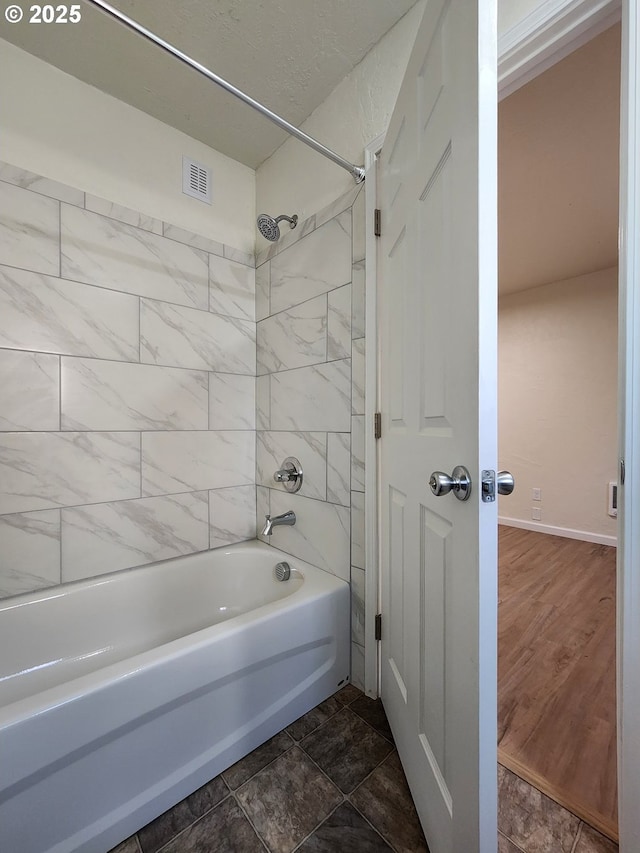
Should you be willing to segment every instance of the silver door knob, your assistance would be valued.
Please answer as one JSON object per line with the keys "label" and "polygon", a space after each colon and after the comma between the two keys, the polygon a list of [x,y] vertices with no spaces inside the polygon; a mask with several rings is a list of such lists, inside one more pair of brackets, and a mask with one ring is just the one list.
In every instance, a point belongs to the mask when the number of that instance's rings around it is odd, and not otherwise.
{"label": "silver door knob", "polygon": [[469,472],[464,466],[456,466],[450,476],[445,473],[440,471],[436,471],[432,473],[429,481],[429,485],[433,494],[437,497],[445,495],[452,491],[458,500],[465,501],[470,497],[472,484]]}
{"label": "silver door knob", "polygon": [[509,495],[514,491],[515,483],[513,475],[508,471],[499,471],[496,476],[496,482],[498,494],[503,495]]}

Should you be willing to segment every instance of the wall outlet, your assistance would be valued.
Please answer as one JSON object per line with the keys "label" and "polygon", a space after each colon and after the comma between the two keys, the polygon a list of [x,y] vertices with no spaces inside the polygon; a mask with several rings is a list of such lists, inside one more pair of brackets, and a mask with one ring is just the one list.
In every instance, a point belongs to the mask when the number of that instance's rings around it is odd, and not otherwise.
{"label": "wall outlet", "polygon": [[537,501],[541,501],[541,489],[539,488],[534,488],[536,487],[532,488],[532,500]]}
{"label": "wall outlet", "polygon": [[532,520],[541,520],[541,508],[539,507],[532,507]]}

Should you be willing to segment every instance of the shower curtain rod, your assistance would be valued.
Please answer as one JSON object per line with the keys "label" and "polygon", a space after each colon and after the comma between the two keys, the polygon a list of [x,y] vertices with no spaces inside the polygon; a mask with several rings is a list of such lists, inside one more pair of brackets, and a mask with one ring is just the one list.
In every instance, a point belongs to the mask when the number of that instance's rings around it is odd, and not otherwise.
{"label": "shower curtain rod", "polygon": [[263,115],[286,132],[295,137],[349,172],[358,184],[365,180],[365,167],[354,165],[315,139],[299,129],[204,66],[103,0],[85,0],[92,5],[100,9],[140,35],[162,48],[184,63],[197,71]]}

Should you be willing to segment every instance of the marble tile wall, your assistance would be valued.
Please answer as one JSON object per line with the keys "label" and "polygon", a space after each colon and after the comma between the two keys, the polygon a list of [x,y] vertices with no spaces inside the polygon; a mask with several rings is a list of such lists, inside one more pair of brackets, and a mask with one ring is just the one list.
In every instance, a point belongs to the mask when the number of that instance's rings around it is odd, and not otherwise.
{"label": "marble tile wall", "polygon": [[[321,567],[352,583],[352,680],[359,688],[364,686],[364,591],[365,587],[364,532],[365,321],[364,248],[365,209],[363,188],[355,188],[321,213],[307,220],[257,255],[256,276],[257,364],[256,404],[257,432],[256,470],[258,527],[263,527],[265,513],[274,515],[294,509],[298,523],[292,527],[275,527],[270,544]],[[300,492],[291,494],[273,480],[273,473],[289,455],[299,458],[305,473]]]}
{"label": "marble tile wall", "polygon": [[221,243],[0,162],[0,597],[223,545],[255,537],[256,500],[255,479],[256,346],[254,258]]}

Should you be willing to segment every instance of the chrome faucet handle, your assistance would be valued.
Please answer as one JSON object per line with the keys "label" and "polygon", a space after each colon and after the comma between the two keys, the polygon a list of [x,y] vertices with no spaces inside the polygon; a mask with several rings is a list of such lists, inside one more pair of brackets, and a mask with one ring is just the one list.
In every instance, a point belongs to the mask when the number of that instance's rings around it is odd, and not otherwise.
{"label": "chrome faucet handle", "polygon": [[275,482],[283,484],[286,490],[291,493],[297,492],[301,487],[303,479],[303,471],[299,461],[294,457],[287,457],[282,464],[281,468],[275,472],[273,478]]}

